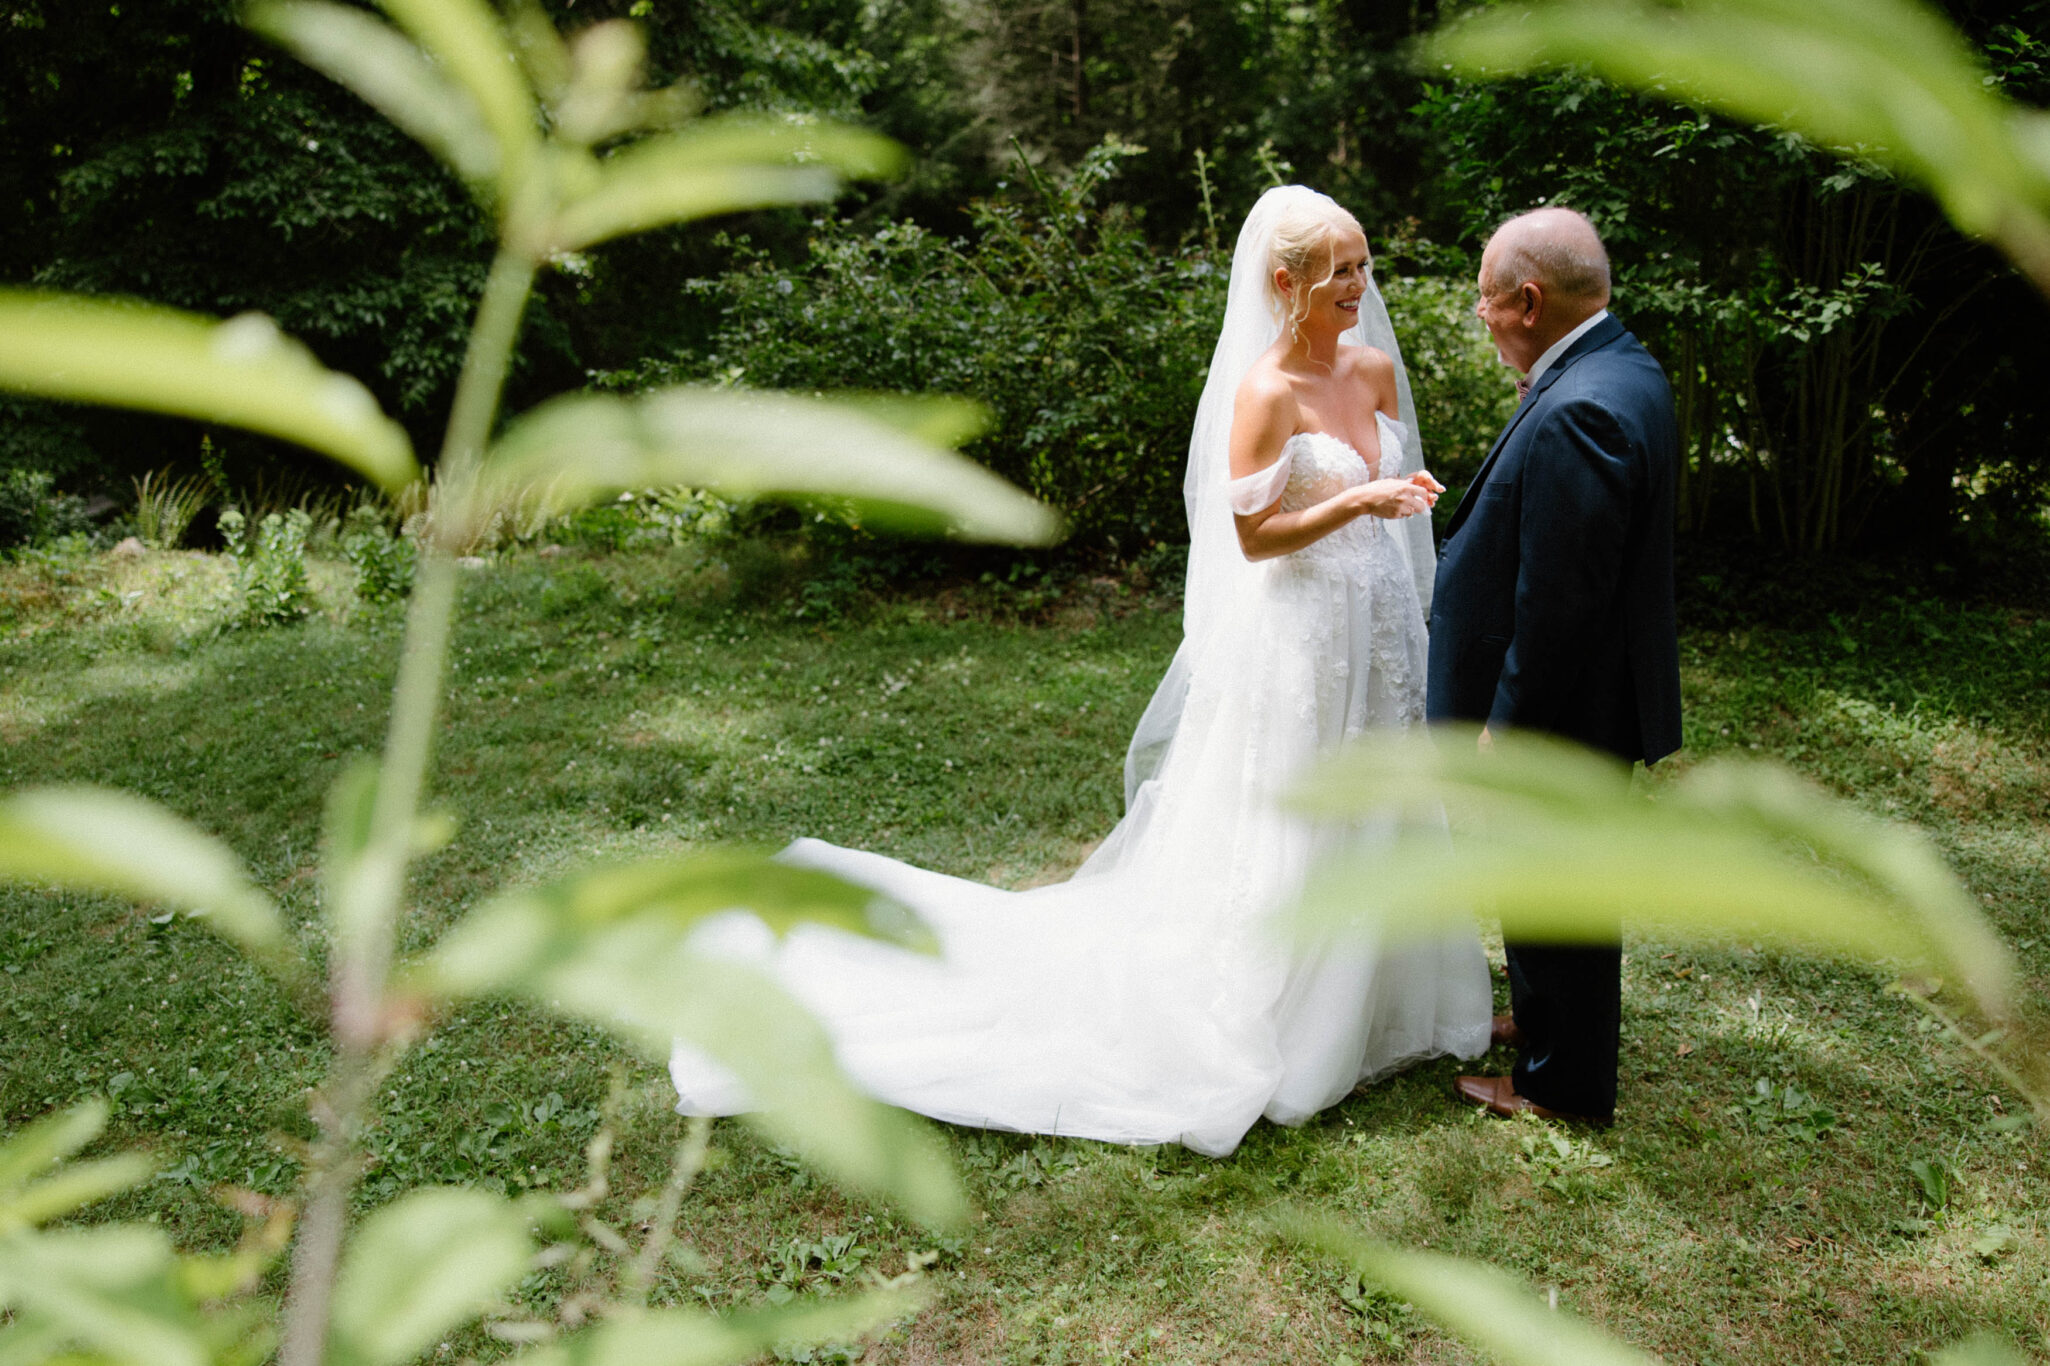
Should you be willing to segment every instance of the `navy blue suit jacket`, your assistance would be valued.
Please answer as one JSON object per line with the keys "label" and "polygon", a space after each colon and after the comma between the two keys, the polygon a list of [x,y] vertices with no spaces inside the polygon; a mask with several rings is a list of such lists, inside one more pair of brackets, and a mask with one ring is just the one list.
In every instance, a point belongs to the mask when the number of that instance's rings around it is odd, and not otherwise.
{"label": "navy blue suit jacket", "polygon": [[1428,710],[1432,720],[1456,720],[1555,733],[1630,760],[1654,761],[1680,747],[1680,696],[1673,582],[1673,524],[1678,441],[1672,394],[1660,365],[1613,316],[1587,331],[1542,375],[1497,440],[1448,526],[1439,559],[1430,630]]}

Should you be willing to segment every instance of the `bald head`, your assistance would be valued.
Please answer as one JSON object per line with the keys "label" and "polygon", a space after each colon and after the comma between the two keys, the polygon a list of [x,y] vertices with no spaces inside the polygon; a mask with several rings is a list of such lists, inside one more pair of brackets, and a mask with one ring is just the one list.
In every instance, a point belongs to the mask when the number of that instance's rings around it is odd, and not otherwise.
{"label": "bald head", "polygon": [[1562,306],[1589,315],[1607,304],[1610,294],[1610,269],[1607,254],[1592,223],[1582,214],[1566,208],[1546,207],[1514,217],[1498,227],[1485,250],[1481,286],[1486,292],[1499,295],[1531,282]]}
{"label": "bald head", "polygon": [[1611,290],[1608,257],[1591,223],[1579,213],[1561,208],[1544,208],[1511,219],[1496,230],[1485,248],[1476,281],[1480,294],[1475,310],[1495,341],[1502,361],[1525,375],[1553,344],[1606,307]]}

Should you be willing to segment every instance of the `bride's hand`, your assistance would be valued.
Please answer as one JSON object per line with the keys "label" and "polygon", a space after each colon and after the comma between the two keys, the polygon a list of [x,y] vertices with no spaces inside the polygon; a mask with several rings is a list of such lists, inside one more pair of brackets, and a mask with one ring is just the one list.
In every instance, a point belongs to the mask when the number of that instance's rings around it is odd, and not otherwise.
{"label": "bride's hand", "polygon": [[1446,487],[1432,476],[1429,472],[1420,470],[1409,476],[1409,482],[1425,489],[1433,495],[1433,501],[1439,495],[1446,491]]}
{"label": "bride's hand", "polygon": [[[1436,504],[1438,489],[1427,474],[1410,478],[1376,480],[1354,488],[1358,508],[1362,513],[1393,520],[1428,512]],[[1419,480],[1429,480],[1428,485]]]}

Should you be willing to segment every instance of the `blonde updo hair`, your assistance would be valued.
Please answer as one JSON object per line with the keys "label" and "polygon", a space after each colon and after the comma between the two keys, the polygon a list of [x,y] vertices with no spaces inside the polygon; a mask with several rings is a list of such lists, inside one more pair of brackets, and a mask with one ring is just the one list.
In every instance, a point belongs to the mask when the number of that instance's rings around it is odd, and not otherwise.
{"label": "blonde updo hair", "polygon": [[[1333,240],[1340,231],[1349,230],[1366,235],[1355,217],[1328,196],[1311,191],[1311,195],[1291,197],[1274,224],[1269,240],[1266,286],[1269,303],[1278,322],[1294,337],[1307,314],[1309,293],[1333,275]],[[1285,270],[1295,286],[1292,299],[1282,293],[1274,278],[1276,269]]]}

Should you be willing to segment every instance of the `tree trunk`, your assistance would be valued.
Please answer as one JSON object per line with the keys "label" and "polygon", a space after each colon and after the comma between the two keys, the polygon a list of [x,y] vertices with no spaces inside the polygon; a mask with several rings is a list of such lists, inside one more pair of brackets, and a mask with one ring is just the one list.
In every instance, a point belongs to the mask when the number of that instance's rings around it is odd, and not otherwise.
{"label": "tree trunk", "polygon": [[1072,0],[1072,39],[1071,60],[1073,68],[1072,115],[1077,125],[1081,125],[1087,116],[1088,106],[1085,41],[1086,0]]}

